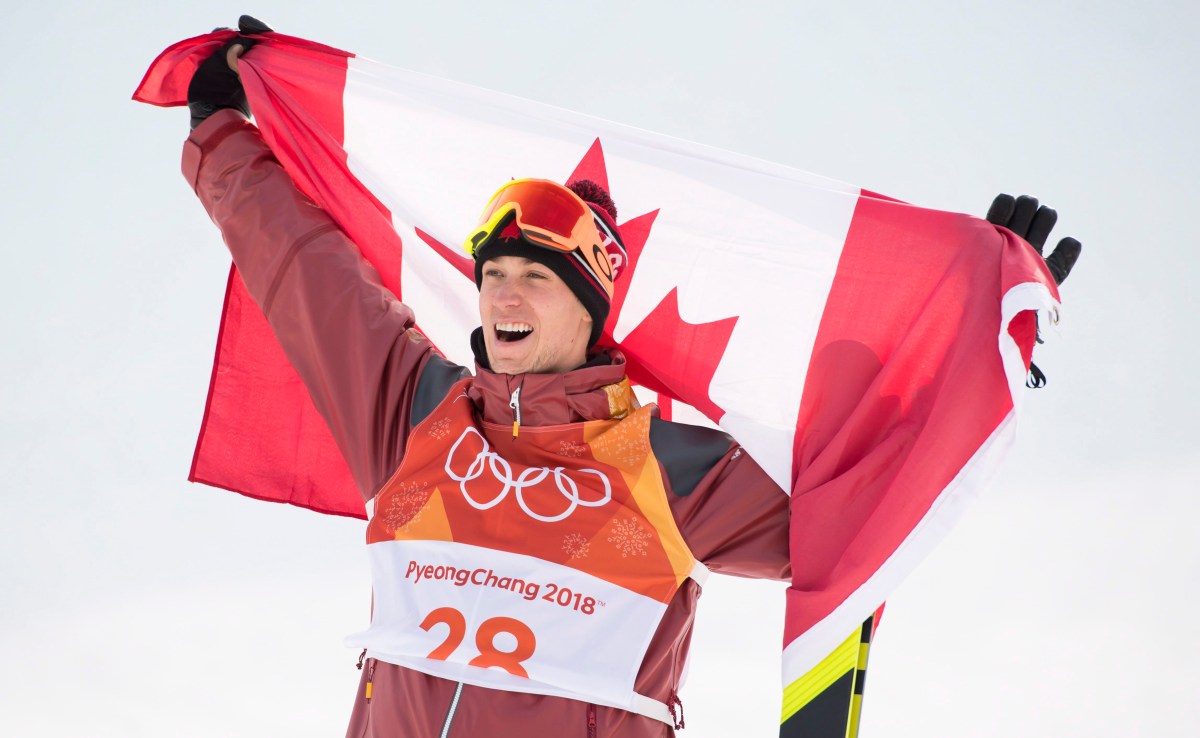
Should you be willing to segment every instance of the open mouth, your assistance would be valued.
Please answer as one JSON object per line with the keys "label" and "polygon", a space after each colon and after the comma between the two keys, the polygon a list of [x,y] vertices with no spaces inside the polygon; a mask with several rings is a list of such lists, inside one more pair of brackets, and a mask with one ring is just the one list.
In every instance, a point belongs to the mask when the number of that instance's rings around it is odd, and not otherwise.
{"label": "open mouth", "polygon": [[502,322],[495,325],[495,335],[499,341],[507,343],[521,341],[532,333],[533,327],[527,323],[517,322]]}

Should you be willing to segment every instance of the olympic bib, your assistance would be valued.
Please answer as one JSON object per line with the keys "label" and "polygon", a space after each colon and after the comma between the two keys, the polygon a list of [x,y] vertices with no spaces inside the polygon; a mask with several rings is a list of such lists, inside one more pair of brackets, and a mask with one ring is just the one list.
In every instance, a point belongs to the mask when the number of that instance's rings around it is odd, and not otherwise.
{"label": "olympic bib", "polygon": [[499,689],[563,696],[621,708],[671,722],[666,706],[633,691],[634,680],[667,606],[685,579],[702,571],[675,526],[649,440],[650,408],[637,409],[622,419],[523,429],[514,440],[511,427],[478,423],[463,381],[413,432],[400,468],[376,498],[367,534],[374,589],[372,627],[348,640],[374,657],[441,677]]}

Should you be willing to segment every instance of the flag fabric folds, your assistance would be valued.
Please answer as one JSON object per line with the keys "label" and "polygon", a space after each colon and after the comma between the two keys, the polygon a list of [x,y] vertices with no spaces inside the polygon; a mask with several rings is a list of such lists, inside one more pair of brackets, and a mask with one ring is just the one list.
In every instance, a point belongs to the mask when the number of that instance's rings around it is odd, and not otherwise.
{"label": "flag fabric folds", "polygon": [[[825,657],[866,619],[939,538],[997,465],[1013,435],[1016,406],[1034,338],[1036,309],[1056,318],[1057,291],[1038,254],[1012,233],[967,215],[920,208],[801,171],[516,98],[400,70],[301,39],[268,33],[238,65],[258,127],[301,190],[333,215],[396,294],[416,310],[419,328],[451,359],[471,366],[468,334],[478,324],[471,266],[460,245],[490,193],[510,178],[590,178],[606,185],[620,207],[629,263],[620,264],[613,309],[601,342],[624,351],[634,381],[658,395],[665,417],[720,424],[791,496],[793,585],[788,589],[783,682],[789,684]],[[364,516],[362,501],[326,427],[234,270],[230,275],[208,402],[191,472],[194,481],[333,514]],[[165,106],[184,104],[188,79],[200,61],[234,35],[226,30],[187,40],[166,49],[149,70],[134,99]]]}

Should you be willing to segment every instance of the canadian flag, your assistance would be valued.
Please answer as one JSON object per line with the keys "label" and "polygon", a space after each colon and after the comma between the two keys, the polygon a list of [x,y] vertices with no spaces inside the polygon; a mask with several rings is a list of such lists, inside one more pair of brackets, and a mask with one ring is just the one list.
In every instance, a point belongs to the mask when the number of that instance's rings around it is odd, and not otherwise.
{"label": "canadian flag", "polygon": [[[628,249],[602,342],[625,352],[633,380],[658,394],[665,410],[679,420],[707,419],[727,430],[791,496],[792,585],[787,594],[784,684],[807,672],[863,622],[942,535],[995,469],[1014,434],[1015,413],[1035,335],[1034,310],[1057,315],[1058,293],[1039,256],[1020,238],[979,218],[913,206],[801,171],[517,98],[399,70],[302,39],[268,33],[238,65],[259,129],[299,187],[338,221],[398,297],[416,308],[420,329],[452,360],[471,366],[468,334],[479,323],[470,264],[460,245],[494,187],[514,177],[589,178],[606,185],[622,209],[621,229]],[[235,271],[230,277],[208,404],[191,472],[194,481],[335,514],[364,516],[363,504],[331,437]],[[164,107],[185,104],[187,84],[199,62],[234,35],[224,30],[170,46],[153,64],[133,98]]]}

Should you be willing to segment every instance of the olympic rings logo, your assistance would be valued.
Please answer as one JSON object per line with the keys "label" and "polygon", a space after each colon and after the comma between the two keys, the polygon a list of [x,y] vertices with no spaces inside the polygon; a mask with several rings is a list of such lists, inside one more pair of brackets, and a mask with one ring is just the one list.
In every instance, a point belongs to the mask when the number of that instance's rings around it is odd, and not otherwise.
{"label": "olympic rings logo", "polygon": [[[532,518],[544,522],[556,522],[566,519],[580,506],[590,508],[601,507],[612,499],[611,483],[605,474],[593,469],[568,470],[563,467],[530,467],[525,469],[514,479],[511,464],[492,450],[486,439],[477,429],[468,426],[453,445],[447,457],[445,470],[451,479],[457,482],[465,500],[475,509],[486,510],[493,508],[506,498],[510,491],[514,492],[517,503],[524,512]],[[525,492],[544,481],[551,476],[559,493],[568,503],[566,509],[555,515],[543,515],[531,509],[526,503]],[[489,470],[492,477],[502,484],[500,491],[489,501],[481,502],[473,497],[467,488],[468,483],[480,478]],[[452,464],[461,444],[472,434],[478,438],[482,446],[470,463],[465,474],[460,475],[453,470]],[[604,491],[602,498],[597,500],[581,499],[579,483],[572,477],[576,474],[590,474],[598,478],[603,485]]]}

